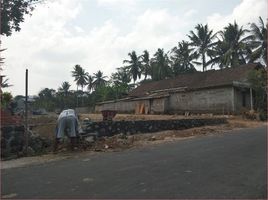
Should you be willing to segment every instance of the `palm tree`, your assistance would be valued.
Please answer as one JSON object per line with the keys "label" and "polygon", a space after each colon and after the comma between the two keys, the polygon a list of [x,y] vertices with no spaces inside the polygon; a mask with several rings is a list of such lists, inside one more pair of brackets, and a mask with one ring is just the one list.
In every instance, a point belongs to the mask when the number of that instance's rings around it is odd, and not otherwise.
{"label": "palm tree", "polygon": [[169,65],[170,61],[168,57],[167,53],[164,53],[164,50],[159,48],[156,53],[155,53],[153,58],[151,60],[152,69],[151,74],[150,74],[153,80],[161,80],[171,76],[171,69]]}
{"label": "palm tree", "polygon": [[[2,70],[1,65],[4,64],[4,59],[6,58],[2,58],[1,55],[0,53],[0,55],[0,70]],[[1,54],[1,52],[7,50],[5,49],[0,49],[0,52]],[[1,42],[0,45],[1,47]]]}
{"label": "palm tree", "polygon": [[115,85],[123,84],[127,85],[131,80],[130,74],[128,73],[126,68],[124,67],[120,67],[122,68],[117,68],[117,72],[113,73],[111,77],[112,80]]}
{"label": "palm tree", "polygon": [[196,53],[199,57],[201,56],[202,63],[198,63],[198,62],[195,64],[202,64],[203,70],[204,71],[205,71],[208,65],[206,59],[207,54],[208,50],[212,48],[215,44],[214,42],[213,44],[213,39],[215,38],[217,33],[215,34],[213,34],[213,30],[209,30],[207,23],[204,27],[202,24],[198,24],[195,28],[197,32],[197,33],[192,32],[194,31],[190,31],[190,35],[188,35],[188,36],[191,41],[190,45],[196,47]]}
{"label": "palm tree", "polygon": [[142,61],[141,60],[142,66],[142,74],[144,74],[144,79],[146,80],[150,70],[150,62],[149,53],[146,49],[143,53],[142,57],[141,55]]}
{"label": "palm tree", "polygon": [[93,76],[89,75],[87,75],[87,89],[90,93],[92,89],[93,91],[93,84],[94,80]]}
{"label": "palm tree", "polygon": [[59,92],[63,93],[65,97],[68,95],[71,84],[70,86],[69,82],[66,81],[62,83],[60,88],[59,89],[58,88]]}
{"label": "palm tree", "polygon": [[[10,85],[8,82],[9,79],[5,79],[5,80],[1,82],[1,88],[5,88],[13,86],[14,85]],[[2,75],[2,77],[3,77],[3,76]]]}
{"label": "palm tree", "polygon": [[77,85],[77,89],[78,91],[78,86],[80,86],[83,92],[83,89],[87,82],[87,78],[88,74],[80,65],[75,65],[73,72],[72,70],[72,75],[75,79]]}
{"label": "palm tree", "polygon": [[250,35],[244,37],[245,34],[249,32],[249,30],[245,29],[242,28],[244,27],[239,27],[235,21],[234,24],[229,24],[226,28],[225,26],[224,31],[220,31],[220,33],[221,39],[218,41],[216,46],[209,53],[212,58],[213,58],[210,63],[217,63],[219,64],[221,68],[228,67],[232,67],[237,66],[242,64],[246,64],[248,60],[247,57],[248,52],[251,47],[251,42],[254,36]]}
{"label": "palm tree", "polygon": [[64,81],[58,89],[58,92],[60,100],[62,101],[61,106],[63,106],[62,109],[65,108],[66,108],[67,101],[67,97],[69,93],[69,90],[71,85],[66,81],[65,82]]}
{"label": "palm tree", "polygon": [[250,62],[252,62],[258,59],[262,58],[267,66],[267,30],[261,17],[259,17],[259,26],[254,23],[251,24],[251,31],[253,34],[254,40],[252,41],[252,45],[255,47],[252,53],[250,58]]}
{"label": "palm tree", "polygon": [[94,83],[92,84],[94,89],[96,89],[100,87],[101,86],[105,86],[108,81],[104,80],[108,77],[107,76],[103,76],[103,72],[102,72],[99,70],[96,74],[95,72],[93,78],[96,79],[92,82]]}
{"label": "palm tree", "polygon": [[134,81],[134,85],[136,81],[136,79],[141,77],[141,66],[140,57],[137,56],[135,51],[133,51],[127,55],[130,57],[130,60],[124,60],[123,63],[127,63],[131,65],[126,66],[130,73]]}
{"label": "palm tree", "polygon": [[[87,79],[88,73],[79,65],[75,65],[73,71],[71,71],[72,75],[75,79],[75,80],[77,87],[77,108],[78,106],[78,88],[80,85],[82,89],[82,93],[83,93],[83,89],[84,87],[87,83]],[[83,103],[83,97],[82,99],[82,105]]]}
{"label": "palm tree", "polygon": [[190,46],[188,42],[184,41],[178,43],[178,47],[174,47],[171,52],[172,53],[171,58],[171,59],[173,63],[173,71],[175,75],[179,74],[180,73],[196,71],[193,60],[197,58],[197,54],[195,53],[193,48],[190,48]]}
{"label": "palm tree", "polygon": [[210,57],[211,58],[209,62],[208,60],[208,65],[212,65],[211,66],[212,69],[214,65],[216,65],[221,69],[225,68],[228,65],[226,65],[228,58],[228,54],[226,54],[229,48],[227,43],[219,40],[213,48],[214,49],[209,50],[208,53],[208,54]]}

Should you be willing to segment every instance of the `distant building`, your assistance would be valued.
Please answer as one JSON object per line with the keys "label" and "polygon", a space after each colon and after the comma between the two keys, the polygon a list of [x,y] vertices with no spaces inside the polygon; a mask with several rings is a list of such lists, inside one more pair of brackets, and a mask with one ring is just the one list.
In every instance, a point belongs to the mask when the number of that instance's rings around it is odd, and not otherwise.
{"label": "distant building", "polygon": [[237,114],[241,112],[244,108],[249,109],[253,109],[254,94],[247,79],[248,73],[252,70],[257,70],[263,66],[259,64],[249,64],[220,70],[211,70],[204,72],[197,72],[189,74],[185,74],[179,75],[174,78],[157,81],[142,84],[128,94],[128,98],[111,101],[101,102],[96,105],[95,110],[97,112],[104,110],[115,110],[120,113],[137,113],[141,114],[172,113],[182,114],[186,112],[195,113],[206,113],[225,114],[230,113]]}
{"label": "distant building", "polygon": [[[19,96],[15,97],[14,101],[16,104],[15,112],[24,111],[25,107],[25,96]],[[32,109],[32,105],[35,101],[35,100],[34,96],[28,96],[28,103],[30,111]]]}

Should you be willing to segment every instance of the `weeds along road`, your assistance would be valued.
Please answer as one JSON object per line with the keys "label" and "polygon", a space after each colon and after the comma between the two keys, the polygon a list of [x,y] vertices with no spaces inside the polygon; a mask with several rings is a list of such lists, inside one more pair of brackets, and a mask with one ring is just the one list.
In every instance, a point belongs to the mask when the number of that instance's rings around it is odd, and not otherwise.
{"label": "weeds along road", "polygon": [[127,150],[120,152],[102,153],[94,155],[83,155],[78,158],[72,158],[38,165],[2,170],[2,198],[98,198],[214,198],[245,198],[249,199],[256,198],[267,198],[266,190],[267,186],[266,157],[267,155],[266,144],[267,146],[266,125],[258,128],[244,129],[231,131],[224,134],[191,138],[184,140]]}

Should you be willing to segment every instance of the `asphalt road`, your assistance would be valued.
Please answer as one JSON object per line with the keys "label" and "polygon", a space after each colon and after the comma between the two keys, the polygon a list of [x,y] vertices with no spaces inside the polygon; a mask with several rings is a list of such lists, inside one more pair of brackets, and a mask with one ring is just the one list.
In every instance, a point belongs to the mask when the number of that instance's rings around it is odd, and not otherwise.
{"label": "asphalt road", "polygon": [[195,137],[184,140],[141,148],[128,150],[122,152],[102,153],[94,155],[90,155],[38,165],[2,170],[2,193],[5,197],[24,198],[115,198],[202,198],[206,199],[211,198],[245,198],[250,199],[257,198],[261,199],[267,197],[267,170],[266,172],[267,162],[266,158],[267,152],[267,145],[266,127],[259,127],[261,128],[239,130],[219,135]]}

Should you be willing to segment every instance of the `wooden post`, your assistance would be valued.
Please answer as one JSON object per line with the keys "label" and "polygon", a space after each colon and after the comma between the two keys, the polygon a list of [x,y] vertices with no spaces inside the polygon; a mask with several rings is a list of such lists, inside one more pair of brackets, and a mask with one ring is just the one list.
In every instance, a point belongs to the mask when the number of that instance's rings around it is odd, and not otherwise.
{"label": "wooden post", "polygon": [[25,80],[25,142],[26,152],[26,156],[28,153],[28,69],[26,69]]}
{"label": "wooden post", "polygon": [[252,111],[253,109],[253,99],[252,88],[250,88],[250,107]]}

